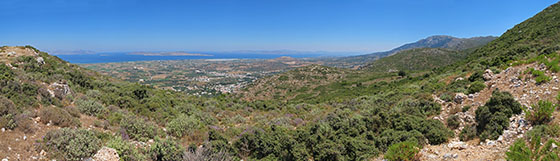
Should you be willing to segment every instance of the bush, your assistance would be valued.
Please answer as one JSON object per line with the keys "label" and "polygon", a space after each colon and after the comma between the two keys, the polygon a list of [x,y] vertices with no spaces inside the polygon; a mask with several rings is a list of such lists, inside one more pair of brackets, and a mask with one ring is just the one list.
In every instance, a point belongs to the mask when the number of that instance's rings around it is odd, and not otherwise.
{"label": "bush", "polygon": [[468,88],[468,92],[469,94],[473,94],[479,92],[485,88],[486,88],[486,86],[483,82],[479,81],[475,81],[477,82],[473,82]]}
{"label": "bush", "polygon": [[73,129],[64,128],[56,130],[50,131],[45,135],[40,143],[40,148],[50,153],[54,158],[58,158],[62,160],[82,160],[86,158],[90,157],[96,153],[101,147],[101,141],[97,138],[93,132],[87,130],[81,129]]}
{"label": "bush", "polygon": [[232,156],[230,156],[227,152],[223,151],[221,151],[215,152],[214,148],[209,144],[208,143],[196,148],[189,148],[185,154],[184,153],[183,159],[186,161],[229,161],[234,160]]}
{"label": "bush", "polygon": [[463,112],[467,112],[471,107],[471,106],[466,105],[468,106],[463,106],[461,111]]}
{"label": "bush", "polygon": [[9,114],[5,115],[1,117],[0,118],[0,127],[3,128],[11,129],[12,130],[16,128],[17,126],[16,122],[14,118],[14,115],[12,114]]}
{"label": "bush", "polygon": [[552,102],[540,100],[537,105],[533,105],[533,110],[531,111],[527,109],[525,109],[526,116],[527,120],[533,124],[534,125],[538,125],[546,123],[550,121],[551,119],[552,113],[554,112],[555,108],[552,103]]}
{"label": "bush", "polygon": [[80,99],[76,101],[77,109],[78,107],[79,111],[87,115],[93,116],[97,116],[105,111],[105,110],[104,106],[100,103],[93,100]]}
{"label": "bush", "polygon": [[514,114],[518,114],[522,111],[520,103],[516,101],[510,93],[506,92],[501,92],[497,90],[492,93],[492,97],[490,99],[485,105],[478,108],[475,112],[476,116],[475,116],[477,124],[477,133],[482,140],[489,139],[493,140],[498,138],[509,125],[509,118]]}
{"label": "bush", "polygon": [[107,142],[107,146],[116,150],[121,160],[126,161],[137,161],[146,160],[146,157],[136,149],[136,147],[128,142],[121,139],[121,137],[116,137]]}
{"label": "bush", "polygon": [[545,144],[541,144],[541,137],[537,137],[530,140],[530,146],[527,146],[524,139],[520,139],[516,140],[506,153],[506,159],[510,161],[530,161],[535,160],[539,161],[546,160],[560,160],[560,150],[553,145],[559,145],[560,143],[553,139],[549,139]]}
{"label": "bush", "polygon": [[536,83],[539,84],[544,83],[550,81],[551,78],[545,75],[544,71],[536,70],[532,68],[529,68],[528,70],[535,78]]}
{"label": "bush", "polygon": [[454,94],[446,92],[447,93],[443,93],[440,95],[440,99],[445,101],[447,102],[451,102],[453,99]]}
{"label": "bush", "polygon": [[452,128],[450,129],[455,129],[459,127],[460,125],[460,119],[458,115],[451,115],[453,116],[449,116],[446,121],[447,123],[447,127]]}
{"label": "bush", "polygon": [[467,79],[472,82],[479,81],[484,81],[483,77],[484,71],[480,70],[475,72]]}
{"label": "bush", "polygon": [[560,126],[558,125],[536,125],[538,126],[534,126],[531,130],[527,132],[526,136],[528,139],[533,138],[539,137],[545,139],[547,139],[553,137],[559,137],[560,135]]}
{"label": "bush", "polygon": [[74,117],[75,117],[79,118],[80,116],[80,111],[74,106],[67,106],[63,109],[65,110],[71,115]]}
{"label": "bush", "polygon": [[509,149],[506,153],[506,159],[509,161],[532,161],[531,157],[532,153],[528,146],[526,145],[524,140],[523,139],[519,139],[515,141],[513,145],[511,145]]}
{"label": "bush", "polygon": [[33,122],[29,116],[25,114],[20,114],[16,116],[15,121],[17,125],[18,128],[25,133],[28,134],[35,132],[36,129],[35,128],[33,125]]}
{"label": "bush", "polygon": [[56,107],[45,107],[41,109],[39,113],[40,121],[45,124],[50,123],[50,122],[55,125],[62,127],[73,127],[80,126],[80,121],[76,118],[72,117],[66,110]]}
{"label": "bush", "polygon": [[198,120],[183,114],[174,119],[167,124],[166,127],[170,135],[172,135],[176,137],[181,137],[188,133],[192,133],[195,130],[200,128],[202,124]]}
{"label": "bush", "polygon": [[473,137],[476,137],[477,131],[476,132],[476,127],[474,126],[468,125],[464,127],[461,131],[459,135],[459,139],[462,141],[467,141],[475,138]]}
{"label": "bush", "polygon": [[9,114],[15,114],[17,109],[16,108],[16,107],[12,101],[2,96],[0,96],[0,116],[3,116]]}
{"label": "bush", "polygon": [[148,152],[152,160],[161,161],[178,161],[183,160],[183,155],[185,151],[183,147],[175,142],[169,139],[163,139],[156,138],[155,142],[150,148]]}
{"label": "bush", "polygon": [[419,149],[415,143],[411,142],[399,142],[401,143],[394,144],[389,147],[385,154],[384,158],[390,161],[416,161],[420,160],[419,155],[418,156]]}
{"label": "bush", "polygon": [[156,125],[152,123],[132,115],[128,115],[123,118],[120,123],[120,126],[128,136],[132,139],[138,140],[141,141],[146,141],[154,137],[156,132]]}

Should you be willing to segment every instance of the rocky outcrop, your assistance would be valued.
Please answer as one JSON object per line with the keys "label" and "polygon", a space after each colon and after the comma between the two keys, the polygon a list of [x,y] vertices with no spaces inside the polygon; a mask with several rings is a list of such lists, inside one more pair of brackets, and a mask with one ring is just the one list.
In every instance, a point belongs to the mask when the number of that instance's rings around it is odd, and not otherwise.
{"label": "rocky outcrop", "polygon": [[120,158],[116,150],[112,148],[107,147],[103,147],[93,156],[92,160],[95,161],[119,161]]}
{"label": "rocky outcrop", "polygon": [[461,104],[465,99],[467,99],[468,96],[462,93],[456,93],[454,99],[455,103]]}
{"label": "rocky outcrop", "polygon": [[493,78],[494,74],[490,69],[486,69],[483,75],[484,80],[487,81],[491,80]]}
{"label": "rocky outcrop", "polygon": [[61,99],[65,98],[67,95],[71,94],[71,89],[67,83],[68,82],[62,81],[58,81],[60,82],[55,82],[49,85],[49,93],[51,93],[51,96],[56,98]]}

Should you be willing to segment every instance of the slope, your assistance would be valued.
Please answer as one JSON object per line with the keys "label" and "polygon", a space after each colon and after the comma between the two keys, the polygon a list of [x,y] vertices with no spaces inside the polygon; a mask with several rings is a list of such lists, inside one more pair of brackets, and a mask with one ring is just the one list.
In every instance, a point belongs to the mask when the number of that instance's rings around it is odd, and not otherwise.
{"label": "slope", "polygon": [[534,57],[543,54],[550,54],[560,49],[560,4],[557,3],[548,7],[534,16],[508,30],[500,37],[479,49],[474,52],[474,54],[469,57],[472,64],[479,64],[485,67],[508,65],[511,61]]}
{"label": "slope", "polygon": [[474,48],[484,45],[493,40],[497,37],[489,36],[483,37],[461,38],[451,37],[453,36],[438,35],[440,36],[431,36],[427,38],[419,40],[415,42],[402,45],[389,51],[372,53],[363,55],[353,56],[338,58],[326,62],[325,65],[330,66],[348,68],[355,68],[358,66],[362,66],[368,63],[381,58],[392,55],[400,51],[411,49],[420,48],[442,48],[456,50],[463,50],[467,49]]}
{"label": "slope", "polygon": [[413,49],[401,51],[393,55],[376,60],[371,63],[367,64],[364,68],[369,70],[381,72],[401,71],[403,70],[407,71],[416,70],[426,70],[444,66],[452,64],[457,61],[466,58],[467,54],[464,52],[460,52],[455,50],[439,48],[421,48],[417,49]]}

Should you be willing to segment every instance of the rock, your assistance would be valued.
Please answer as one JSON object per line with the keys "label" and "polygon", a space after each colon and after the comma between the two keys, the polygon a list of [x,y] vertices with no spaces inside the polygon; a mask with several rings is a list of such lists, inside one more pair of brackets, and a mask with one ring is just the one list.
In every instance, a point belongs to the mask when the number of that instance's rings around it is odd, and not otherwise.
{"label": "rock", "polygon": [[552,143],[551,147],[554,149],[558,147],[555,143]]}
{"label": "rock", "polygon": [[9,161],[7,160],[9,159],[6,158],[2,159],[2,161]]}
{"label": "rock", "polygon": [[483,75],[484,80],[486,81],[491,80],[494,74],[493,73],[490,69],[486,69],[484,74]]}
{"label": "rock", "polygon": [[435,159],[438,157],[436,155],[432,154],[428,154],[427,157],[431,159]]}
{"label": "rock", "polygon": [[474,94],[470,94],[469,93],[468,98],[473,99],[474,98]]}
{"label": "rock", "polygon": [[23,138],[23,140],[27,140],[27,136],[24,135]]}
{"label": "rock", "polygon": [[486,144],[487,145],[491,146],[492,145],[496,145],[496,142],[494,141],[487,141]]}
{"label": "rock", "polygon": [[1,131],[4,132],[5,132],[5,128],[1,128]]}
{"label": "rock", "polygon": [[457,142],[452,142],[448,144],[448,147],[453,150],[454,149],[462,150],[468,148],[468,145],[465,143],[461,141]]}
{"label": "rock", "polygon": [[63,99],[68,95],[71,94],[71,90],[68,84],[64,81],[58,81],[60,82],[55,82],[50,85],[49,84],[49,89],[53,89],[48,91],[50,92],[48,93],[52,92],[52,96],[57,97],[57,98],[62,100]]}
{"label": "rock", "polygon": [[468,96],[462,93],[456,93],[455,96],[454,101],[459,104],[461,104],[467,97]]}
{"label": "rock", "polygon": [[107,147],[103,147],[93,156],[93,160],[96,161],[119,161],[120,157],[119,157],[117,152],[115,149]]}
{"label": "rock", "polygon": [[36,60],[40,65],[45,64],[44,59],[41,57],[37,57]]}
{"label": "rock", "polygon": [[447,153],[445,154],[444,154],[443,158],[448,159],[457,158],[458,156],[458,154]]}

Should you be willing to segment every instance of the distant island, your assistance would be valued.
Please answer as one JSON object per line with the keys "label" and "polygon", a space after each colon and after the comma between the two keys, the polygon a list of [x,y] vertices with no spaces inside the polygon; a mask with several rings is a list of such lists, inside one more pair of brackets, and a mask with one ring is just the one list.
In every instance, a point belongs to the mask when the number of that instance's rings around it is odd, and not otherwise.
{"label": "distant island", "polygon": [[131,52],[133,53],[129,53],[129,55],[136,55],[153,56],[212,56],[214,55],[204,54],[195,53],[177,52]]}

